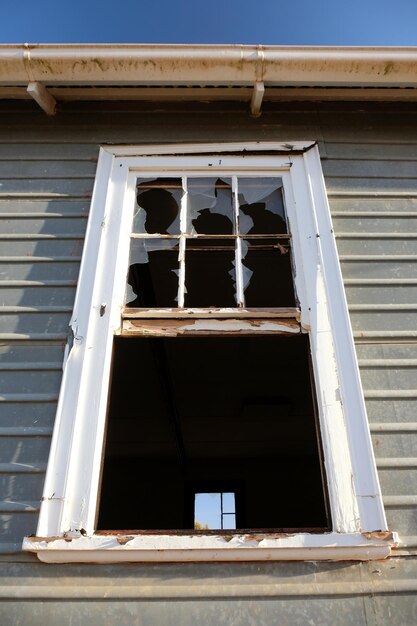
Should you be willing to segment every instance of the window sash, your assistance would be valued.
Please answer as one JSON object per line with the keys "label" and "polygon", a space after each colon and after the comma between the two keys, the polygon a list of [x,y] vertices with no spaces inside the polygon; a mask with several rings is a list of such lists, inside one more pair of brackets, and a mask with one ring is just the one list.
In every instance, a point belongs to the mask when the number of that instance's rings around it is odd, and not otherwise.
{"label": "window sash", "polygon": [[[169,179],[178,180],[174,175],[164,176],[156,174],[154,180],[147,178],[141,180],[136,189],[180,189],[182,193],[180,202],[179,223],[178,232],[169,234],[156,232],[138,232],[132,228],[130,249],[135,241],[162,241],[166,240],[179,242],[178,259],[179,264],[178,275],[178,290],[177,297],[178,309],[183,309],[185,305],[185,296],[187,289],[187,255],[194,240],[209,240],[222,242],[233,240],[235,245],[234,250],[235,292],[236,308],[245,308],[246,304],[243,255],[242,248],[245,243],[257,239],[279,240],[290,247],[291,239],[290,233],[271,233],[249,234],[241,231],[240,224],[240,203],[239,198],[240,184],[239,177],[235,175],[230,176],[233,229],[233,234],[214,234],[192,233],[190,227],[190,208],[189,204],[192,185],[192,181],[205,179],[210,180],[213,185],[213,189],[219,187],[213,182],[215,178],[226,180],[230,179],[214,168],[209,171],[199,172],[199,176],[182,175],[180,188],[179,185],[169,184]],[[281,179],[274,174],[262,179],[263,182],[268,179],[277,183],[277,190],[281,188]],[[243,189],[250,178],[246,177],[241,180]],[[159,178],[167,182],[156,184]],[[252,176],[253,180],[258,180],[260,176]],[[266,199],[271,193],[267,193],[264,197]],[[149,180],[149,186],[145,183]],[[146,250],[146,242],[143,249]]]}

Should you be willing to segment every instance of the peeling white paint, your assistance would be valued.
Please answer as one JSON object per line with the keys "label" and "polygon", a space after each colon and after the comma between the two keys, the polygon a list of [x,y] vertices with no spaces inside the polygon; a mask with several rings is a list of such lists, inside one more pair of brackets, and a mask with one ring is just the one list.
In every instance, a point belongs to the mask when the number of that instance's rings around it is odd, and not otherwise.
{"label": "peeling white paint", "polygon": [[229,320],[202,318],[204,319],[196,319],[191,322],[179,320],[159,320],[123,320],[122,330],[122,334],[133,334],[163,336],[174,336],[184,334],[213,333],[236,333],[249,334],[253,335],[257,333],[301,334],[300,325],[296,322],[289,322],[285,323],[277,321],[273,321],[234,319]]}
{"label": "peeling white paint", "polygon": [[392,547],[397,544],[398,538],[395,534],[389,533],[367,537],[359,533],[351,534],[316,534],[301,533],[293,535],[264,536],[245,534],[237,534],[232,536],[212,535],[129,535],[53,538],[49,539],[37,538],[26,538],[23,549],[37,553],[41,561],[58,562],[66,561],[83,562],[94,561],[107,562],[116,560],[137,561],[204,561],[277,560],[362,560],[386,558],[390,553]]}
{"label": "peeling white paint", "polygon": [[299,325],[280,324],[276,322],[259,322],[239,320],[201,320],[197,319],[191,324],[181,325],[180,329],[184,331],[197,330],[218,330],[222,332],[238,332],[244,330],[262,329],[263,331],[282,332],[286,332],[295,334],[299,334]]}

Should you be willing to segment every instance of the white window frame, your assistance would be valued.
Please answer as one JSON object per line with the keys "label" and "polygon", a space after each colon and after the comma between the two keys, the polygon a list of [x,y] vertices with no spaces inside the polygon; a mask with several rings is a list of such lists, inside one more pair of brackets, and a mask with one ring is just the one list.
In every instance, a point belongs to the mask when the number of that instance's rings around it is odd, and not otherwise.
{"label": "white window frame", "polygon": [[[24,549],[36,552],[41,560],[51,562],[86,561],[152,561],[334,559],[376,559],[388,556],[397,536],[388,531],[372,447],[350,323],[318,150],[314,142],[266,143],[101,147],[71,327],[73,336],[72,345],[68,347],[36,537],[24,538]],[[332,526],[332,531],[320,534],[299,533],[291,535],[234,535],[232,539],[210,535],[137,535],[129,537],[94,535],[102,460],[113,337],[121,331],[121,314],[124,300],[137,177],[179,176],[189,173],[197,175],[210,171],[211,177],[254,174],[282,177],[286,210],[292,236],[292,251],[295,264],[295,286],[300,305],[301,327],[309,333]]]}

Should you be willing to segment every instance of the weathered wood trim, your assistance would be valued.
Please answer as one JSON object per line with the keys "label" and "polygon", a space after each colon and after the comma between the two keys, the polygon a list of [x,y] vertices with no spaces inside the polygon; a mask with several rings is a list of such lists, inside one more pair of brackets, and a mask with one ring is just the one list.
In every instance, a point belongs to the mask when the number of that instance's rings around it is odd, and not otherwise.
{"label": "weathered wood trim", "polygon": [[51,563],[68,562],[170,562],[227,561],[302,560],[364,560],[383,559],[390,555],[392,546],[397,545],[399,539],[395,534],[387,532],[366,534],[354,533],[339,534],[335,533],[316,534],[298,533],[293,535],[273,534],[258,535],[254,534],[216,535],[179,535],[171,534],[113,535],[85,537],[81,536],[54,537],[46,538],[39,537],[25,538],[24,549],[36,553],[40,560]]}
{"label": "weathered wood trim", "polygon": [[234,335],[246,336],[279,334],[284,335],[300,334],[302,330],[299,322],[294,319],[272,319],[268,320],[258,319],[199,319],[185,320],[167,319],[163,320],[159,319],[147,320],[143,319],[137,320],[123,320],[121,334],[123,336],[163,336],[168,337],[183,336],[211,336]]}
{"label": "weathered wood trim", "polygon": [[300,317],[300,309],[296,308],[278,308],[274,309],[256,308],[214,308],[216,307],[202,309],[198,308],[176,309],[146,309],[125,307],[122,312],[123,319],[175,318],[197,318],[201,319],[208,318],[218,319],[223,318],[233,318],[237,319],[244,318],[293,318],[299,322]]}

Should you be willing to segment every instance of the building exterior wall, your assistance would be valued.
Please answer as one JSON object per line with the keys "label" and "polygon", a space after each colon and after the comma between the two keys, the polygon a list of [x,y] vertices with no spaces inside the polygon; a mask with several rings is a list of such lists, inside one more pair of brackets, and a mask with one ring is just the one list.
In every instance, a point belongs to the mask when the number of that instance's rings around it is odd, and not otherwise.
{"label": "building exterior wall", "polygon": [[[229,104],[193,105],[108,104],[65,104],[54,118],[49,118],[31,104],[1,103],[0,130],[0,290],[3,313],[0,323],[0,596],[4,599],[2,624],[40,624],[102,622],[103,611],[109,623],[168,624],[190,623],[227,624],[413,624],[417,619],[415,556],[417,548],[417,327],[417,110],[411,105],[320,104],[298,103],[267,106],[260,118],[252,119],[244,107]],[[63,352],[67,337],[97,159],[99,144],[240,141],[318,140],[350,310],[380,479],[390,529],[400,533],[401,544],[394,557],[381,563],[307,563],[127,565],[45,565],[20,550],[22,537],[35,532],[61,376]]]}

